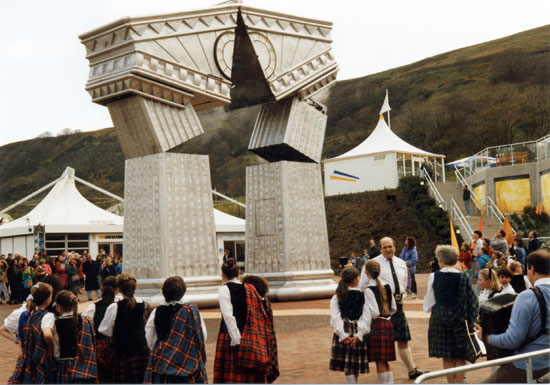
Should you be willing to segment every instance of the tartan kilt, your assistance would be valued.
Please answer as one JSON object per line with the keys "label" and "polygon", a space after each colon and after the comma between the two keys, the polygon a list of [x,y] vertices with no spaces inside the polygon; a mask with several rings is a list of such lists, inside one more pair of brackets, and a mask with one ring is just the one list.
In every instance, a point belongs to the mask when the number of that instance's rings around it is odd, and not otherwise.
{"label": "tartan kilt", "polygon": [[370,334],[367,335],[368,353],[368,362],[388,362],[396,360],[393,323],[389,320],[386,320],[381,318],[377,318],[372,321]]}
{"label": "tartan kilt", "polygon": [[123,354],[119,357],[114,354],[110,370],[110,374],[112,383],[143,383],[145,371],[147,364],[149,353],[148,349],[146,346],[131,355],[127,354]]}
{"label": "tartan kilt", "polygon": [[231,339],[228,333],[219,331],[217,340],[214,365],[214,383],[265,383],[267,382],[265,373],[259,373],[255,370],[249,370],[237,365],[237,360],[238,346],[231,347],[230,344]]}
{"label": "tartan kilt", "polygon": [[394,337],[395,341],[402,342],[407,342],[411,340],[410,330],[409,329],[408,324],[403,308],[403,303],[397,305],[397,311],[391,316],[391,320],[393,324],[394,332]]}
{"label": "tartan kilt", "polygon": [[205,383],[205,378],[201,371],[197,370],[193,375],[184,377],[162,375],[152,371],[152,379],[151,383],[156,384],[186,384],[190,383],[194,384],[199,383]]}
{"label": "tartan kilt", "polygon": [[[369,373],[368,361],[367,342],[365,337],[362,343],[360,340],[354,347],[348,346],[339,341],[339,337],[334,333],[331,350],[331,357],[329,365],[329,369],[335,371],[341,371],[347,373]],[[355,335],[357,332],[357,322],[344,319],[344,331],[351,336]]]}
{"label": "tartan kilt", "polygon": [[112,337],[109,337],[99,333],[96,336],[96,353],[97,361],[98,377],[99,383],[111,383],[110,369],[114,356],[114,341]]}
{"label": "tartan kilt", "polygon": [[476,356],[473,348],[468,338],[464,320],[457,319],[456,309],[441,307],[434,307],[432,310],[429,323],[428,337],[429,353],[429,357],[446,358],[459,358],[464,359],[472,363],[476,361]]}

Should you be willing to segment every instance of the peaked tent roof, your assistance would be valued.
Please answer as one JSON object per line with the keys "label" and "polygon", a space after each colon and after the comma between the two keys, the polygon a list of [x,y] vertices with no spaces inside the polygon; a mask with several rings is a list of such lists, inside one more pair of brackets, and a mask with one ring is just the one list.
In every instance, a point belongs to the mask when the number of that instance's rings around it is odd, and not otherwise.
{"label": "peaked tent roof", "polygon": [[74,169],[67,167],[62,176],[43,200],[26,215],[6,224],[0,226],[0,237],[29,234],[29,227],[40,224],[45,226],[48,233],[95,232],[122,232],[123,218],[100,208],[90,202],[80,194],[75,185]]}
{"label": "peaked tent roof", "polygon": [[[77,189],[75,183],[75,173],[74,169],[67,167],[63,174],[43,200],[28,213],[24,216],[0,226],[0,237],[23,235],[29,234],[29,229],[38,224],[45,225],[46,232],[51,233],[123,232],[123,217],[111,213],[93,204],[83,197]],[[216,232],[245,232],[245,220],[214,209]]]}
{"label": "peaked tent roof", "polygon": [[409,144],[396,135],[387,125],[382,115],[380,115],[380,118],[376,127],[372,133],[360,144],[354,148],[343,154],[333,158],[325,160],[325,162],[338,160],[353,157],[359,157],[372,154],[392,152],[401,152],[429,156],[444,156],[442,155],[434,154],[417,148]]}

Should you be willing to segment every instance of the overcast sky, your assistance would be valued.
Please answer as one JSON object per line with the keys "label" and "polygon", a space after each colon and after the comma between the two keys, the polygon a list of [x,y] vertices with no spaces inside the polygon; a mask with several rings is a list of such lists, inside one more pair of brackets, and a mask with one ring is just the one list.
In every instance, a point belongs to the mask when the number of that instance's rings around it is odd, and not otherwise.
{"label": "overcast sky", "polygon": [[[215,5],[222,1],[194,0],[78,0],[0,0],[0,85],[0,145],[35,137],[48,130],[55,135],[64,128],[79,129],[83,131],[94,130],[113,126],[106,107],[93,104],[84,89],[88,76],[88,62],[85,58],[85,51],[77,35],[125,16],[135,16],[187,10]],[[550,11],[550,0],[464,0],[460,1],[370,0],[244,0],[247,5],[334,22],[332,35],[334,52],[340,67],[339,80],[364,76],[417,61],[444,52],[498,38],[547,24]]]}

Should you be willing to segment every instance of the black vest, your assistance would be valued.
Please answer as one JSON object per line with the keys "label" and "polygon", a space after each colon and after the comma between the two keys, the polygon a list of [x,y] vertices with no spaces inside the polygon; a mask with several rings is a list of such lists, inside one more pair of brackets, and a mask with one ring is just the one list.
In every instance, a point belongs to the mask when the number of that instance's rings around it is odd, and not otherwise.
{"label": "black vest", "polygon": [[523,275],[513,275],[510,285],[512,286],[517,294],[527,289]]}
{"label": "black vest", "polygon": [[145,307],[144,303],[136,303],[134,309],[129,309],[127,305],[129,301],[126,298],[117,303],[117,314],[115,322],[113,335],[115,343],[115,350],[118,357],[124,354],[128,354],[133,355],[137,352],[142,350],[144,345],[146,345],[144,311]]}
{"label": "black vest", "polygon": [[77,356],[78,350],[76,339],[76,329],[74,331],[73,318],[58,318],[55,322],[56,330],[59,337],[60,356],[60,360],[72,359]]}
{"label": "black vest", "polygon": [[[382,302],[380,292],[378,286],[369,286],[368,289],[370,289],[373,293],[375,297],[378,306],[379,312],[381,317],[388,317],[390,316],[389,312],[388,314],[382,314]],[[388,306],[388,311],[391,312],[392,293],[390,287],[387,283],[384,287],[386,295],[386,299]]]}
{"label": "black vest", "polygon": [[363,292],[355,290],[349,290],[345,302],[339,302],[339,306],[341,314],[342,319],[346,318],[352,321],[357,320],[361,317],[365,300]]}
{"label": "black vest", "polygon": [[183,305],[179,304],[174,304],[172,305],[165,305],[159,306],[156,310],[155,316],[154,323],[156,330],[158,340],[162,341],[167,338],[172,328],[174,321],[176,315]]}
{"label": "black vest", "polygon": [[98,335],[98,329],[104,317],[107,307],[114,302],[114,298],[102,298],[102,299],[96,302],[95,305],[95,312],[93,321],[94,323],[94,329],[97,337]]}
{"label": "black vest", "polygon": [[461,274],[457,273],[447,273],[438,271],[434,273],[434,278],[433,287],[436,303],[433,307],[442,307],[453,308],[457,306],[458,292],[461,278]]}
{"label": "black vest", "polygon": [[[232,282],[228,282],[226,285],[228,288],[230,293],[232,306],[233,306],[233,314],[236,319],[238,330],[242,333],[246,324],[247,310],[247,303],[246,290],[244,284],[240,284]],[[227,327],[222,316],[222,320],[220,326],[220,332],[227,332]]]}

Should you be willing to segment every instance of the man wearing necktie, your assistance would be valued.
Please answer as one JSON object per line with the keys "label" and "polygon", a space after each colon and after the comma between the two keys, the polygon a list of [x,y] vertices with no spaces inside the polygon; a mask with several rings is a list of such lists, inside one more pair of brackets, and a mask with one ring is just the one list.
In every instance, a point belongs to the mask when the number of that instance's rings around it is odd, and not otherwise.
{"label": "man wearing necktie", "polygon": [[[412,357],[412,353],[408,344],[411,339],[410,333],[406,317],[403,308],[403,294],[406,290],[407,286],[408,270],[406,264],[402,259],[395,257],[395,243],[393,239],[389,237],[385,237],[380,240],[380,250],[383,253],[374,259],[380,264],[380,273],[379,277],[383,284],[388,284],[390,287],[394,296],[397,307],[397,312],[391,317],[394,328],[394,335],[397,346],[398,354],[408,370],[409,379],[415,379],[423,373],[415,367]],[[368,280],[363,267],[360,284],[361,289],[366,289],[368,285]]]}

